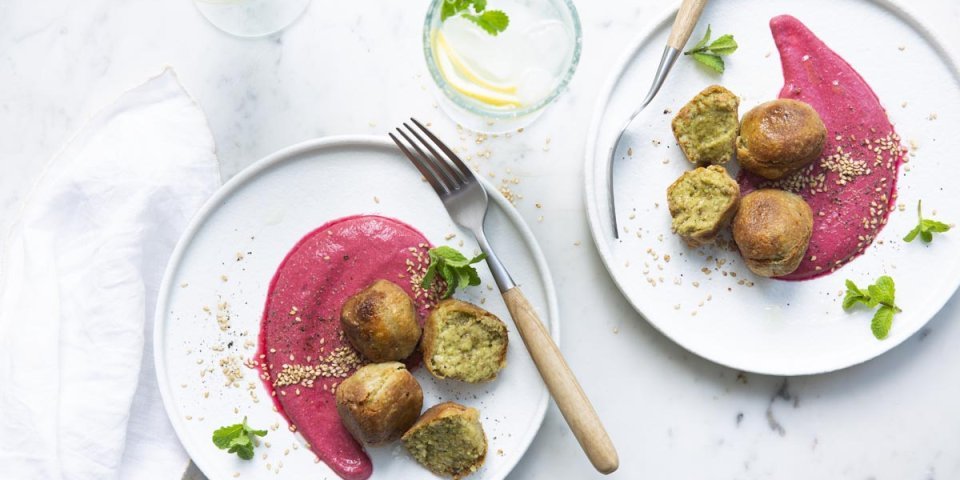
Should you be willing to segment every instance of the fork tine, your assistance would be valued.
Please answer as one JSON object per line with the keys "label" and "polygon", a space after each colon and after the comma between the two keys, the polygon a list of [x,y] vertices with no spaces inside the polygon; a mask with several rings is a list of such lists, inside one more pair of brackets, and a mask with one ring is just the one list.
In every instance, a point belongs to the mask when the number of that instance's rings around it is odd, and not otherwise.
{"label": "fork tine", "polygon": [[460,188],[465,183],[465,179],[461,178],[444,158],[433,147],[430,142],[426,140],[415,130],[406,123],[402,124],[413,135],[431,152],[432,156],[428,158],[433,166],[436,168],[453,187],[451,190]]}
{"label": "fork tine", "polygon": [[[418,154],[418,160],[428,168],[433,173],[433,177],[441,184],[446,192],[451,192],[455,190],[457,186],[456,182],[450,180],[448,176],[439,167],[435,158],[429,155],[421,148],[421,144],[414,140],[406,133],[399,128],[396,129],[400,134],[414,149]],[[418,136],[417,139],[423,141]]]}
{"label": "fork tine", "polygon": [[[389,137],[396,143],[399,148],[430,184],[437,194],[441,196],[447,194],[449,190],[439,182],[435,174],[392,133],[388,133]],[[409,138],[401,131],[397,129],[400,134],[410,142]],[[413,144],[415,148],[417,146]]]}
{"label": "fork tine", "polygon": [[438,146],[452,161],[457,167],[464,181],[471,181],[474,177],[473,173],[455,153],[441,141],[428,129],[416,119],[411,117],[411,121],[419,127],[429,138],[435,142]]}

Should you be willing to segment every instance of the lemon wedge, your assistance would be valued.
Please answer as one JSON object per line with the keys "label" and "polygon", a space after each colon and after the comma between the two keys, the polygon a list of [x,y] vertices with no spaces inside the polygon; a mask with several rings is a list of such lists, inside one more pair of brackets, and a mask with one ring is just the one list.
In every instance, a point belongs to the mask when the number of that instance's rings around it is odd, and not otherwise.
{"label": "lemon wedge", "polygon": [[500,107],[520,107],[522,104],[516,95],[517,87],[513,85],[506,85],[485,79],[469,66],[450,46],[442,32],[434,30],[432,40],[435,60],[441,74],[451,88],[462,94],[485,104]]}

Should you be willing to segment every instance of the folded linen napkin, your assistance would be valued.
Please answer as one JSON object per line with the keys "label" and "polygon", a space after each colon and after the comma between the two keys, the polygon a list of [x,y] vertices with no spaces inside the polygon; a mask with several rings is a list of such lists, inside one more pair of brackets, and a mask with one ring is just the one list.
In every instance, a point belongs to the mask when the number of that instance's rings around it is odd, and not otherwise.
{"label": "folded linen napkin", "polygon": [[214,141],[203,112],[181,87],[170,69],[130,91],[92,118],[50,163],[24,205],[21,218],[12,228],[0,268],[0,479],[85,479],[178,477],[188,461],[164,413],[156,384],[151,349],[153,316],[157,290],[170,253],[191,216],[220,184]]}

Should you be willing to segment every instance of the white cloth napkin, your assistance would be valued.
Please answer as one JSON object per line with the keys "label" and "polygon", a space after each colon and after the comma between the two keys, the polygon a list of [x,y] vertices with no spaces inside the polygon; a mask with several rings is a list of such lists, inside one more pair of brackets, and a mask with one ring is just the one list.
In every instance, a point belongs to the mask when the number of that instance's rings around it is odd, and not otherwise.
{"label": "white cloth napkin", "polygon": [[179,477],[188,461],[166,417],[156,384],[152,355],[152,326],[157,290],[170,253],[190,218],[220,183],[214,142],[203,112],[180,85],[170,69],[130,91],[92,118],[51,162],[24,205],[20,220],[12,229],[0,269],[0,479],[86,479]]}

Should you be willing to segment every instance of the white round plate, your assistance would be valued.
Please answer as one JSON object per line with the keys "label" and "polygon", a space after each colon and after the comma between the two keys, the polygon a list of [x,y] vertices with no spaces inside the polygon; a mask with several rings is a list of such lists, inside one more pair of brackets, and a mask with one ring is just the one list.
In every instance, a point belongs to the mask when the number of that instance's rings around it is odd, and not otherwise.
{"label": "white round plate", "polygon": [[[931,33],[899,8],[886,2],[857,0],[764,1],[728,0],[709,3],[688,45],[696,44],[710,23],[715,37],[731,32],[741,47],[727,59],[726,73],[719,75],[681,56],[662,90],[631,127],[632,156],[617,161],[615,186],[621,231],[620,240],[614,240],[608,215],[607,158],[620,127],[645,94],[658,64],[674,13],[670,12],[637,39],[602,91],[588,138],[585,172],[587,209],[591,231],[603,260],[619,288],[638,311],[661,332],[690,351],[715,362],[745,371],[782,375],[812,374],[839,369],[865,361],[895,347],[919,329],[945,304],[960,283],[960,259],[957,233],[940,234],[930,246],[900,240],[916,223],[916,202],[922,198],[926,214],[947,222],[960,221],[960,196],[954,191],[960,168],[955,156],[960,149],[960,83],[955,65]],[[746,269],[737,253],[708,247],[699,254],[671,233],[665,190],[689,165],[676,144],[669,125],[674,113],[704,87],[718,82],[741,96],[740,113],[777,96],[783,84],[780,61],[767,23],[780,13],[794,15],[855,68],[875,90],[906,145],[916,147],[899,176],[899,200],[906,210],[893,212],[886,227],[865,254],[831,275],[799,283],[757,278]],[[840,294],[847,278],[865,286],[884,274],[892,275],[897,287],[896,301],[904,310],[895,317],[888,339],[874,339],[869,326],[872,315],[867,309],[843,312]]]}
{"label": "white round plate", "polygon": [[[433,244],[448,244],[467,252],[479,251],[471,235],[457,228],[430,187],[392,143],[376,136],[324,138],[294,145],[257,162],[231,179],[207,202],[181,238],[168,265],[158,300],[154,341],[156,368],[164,405],[179,438],[196,464],[211,479],[233,478],[235,471],[243,478],[337,478],[287,428],[254,370],[244,368],[240,388],[227,386],[218,361],[230,354],[252,359],[269,282],[286,254],[304,235],[331,220],[355,214],[378,214],[396,218],[420,230]],[[549,395],[515,330],[511,328],[507,367],[493,383],[472,386],[456,382],[434,380],[422,367],[414,371],[424,390],[424,408],[451,399],[479,409],[489,444],[486,462],[475,478],[503,479],[525,452],[542,422]],[[558,325],[555,291],[542,253],[519,215],[499,194],[493,193],[486,223],[489,239],[557,339]],[[251,462],[217,449],[210,440],[214,429],[239,422],[245,415],[254,428],[280,427],[265,436],[271,447],[260,446]],[[373,478],[434,478],[407,455],[398,442],[385,447],[367,449],[374,465]],[[508,312],[485,265],[481,269],[482,285],[457,294],[460,298],[482,305],[512,325]],[[222,333],[216,318],[219,302],[228,302],[230,330]]]}

